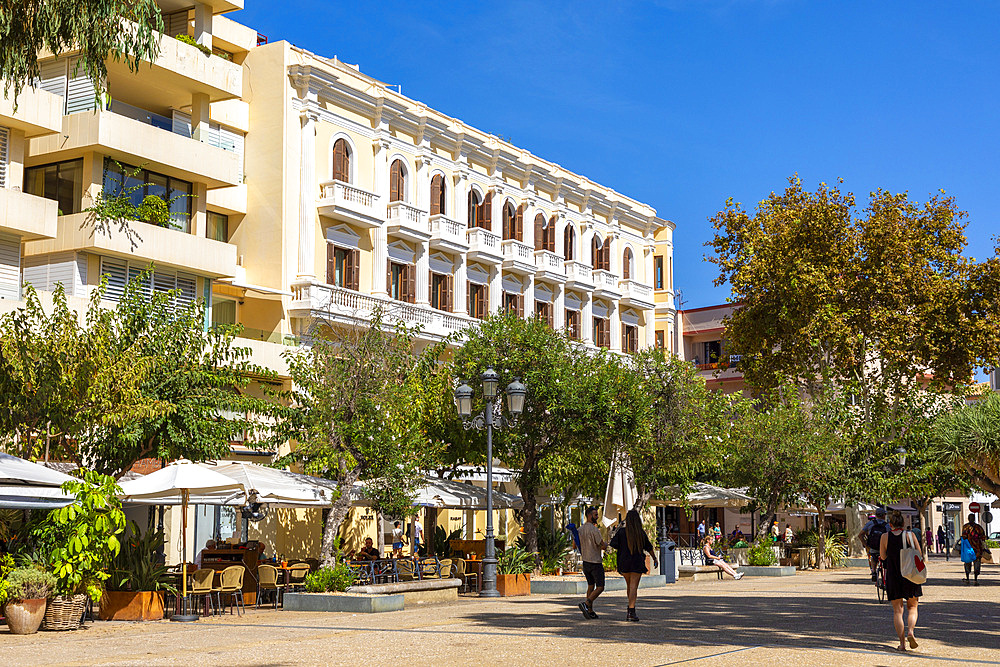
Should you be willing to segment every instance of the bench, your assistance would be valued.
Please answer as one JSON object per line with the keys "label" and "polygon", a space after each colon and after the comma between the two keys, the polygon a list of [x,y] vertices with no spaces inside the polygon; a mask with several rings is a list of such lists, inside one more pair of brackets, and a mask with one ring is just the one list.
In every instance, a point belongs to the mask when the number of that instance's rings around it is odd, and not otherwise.
{"label": "bench", "polygon": [[689,578],[694,581],[705,580],[712,579],[714,574],[718,580],[723,578],[723,572],[721,568],[715,565],[680,565],[678,568],[678,576],[681,578]]}

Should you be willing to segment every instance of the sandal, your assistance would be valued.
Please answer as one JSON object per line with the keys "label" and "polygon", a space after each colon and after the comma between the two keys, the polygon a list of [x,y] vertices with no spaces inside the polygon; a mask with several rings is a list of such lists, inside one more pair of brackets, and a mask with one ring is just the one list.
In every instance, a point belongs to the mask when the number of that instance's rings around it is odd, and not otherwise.
{"label": "sandal", "polygon": [[906,637],[910,647],[910,648],[914,648],[914,649],[918,647],[918,643],[915,637],[911,635],[910,635]]}

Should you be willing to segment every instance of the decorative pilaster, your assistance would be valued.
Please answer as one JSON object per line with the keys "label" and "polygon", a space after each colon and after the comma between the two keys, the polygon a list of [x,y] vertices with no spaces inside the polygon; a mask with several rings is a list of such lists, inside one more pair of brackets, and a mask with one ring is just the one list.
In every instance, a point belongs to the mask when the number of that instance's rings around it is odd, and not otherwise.
{"label": "decorative pilaster", "polygon": [[459,313],[467,312],[467,267],[465,255],[459,254],[456,258],[454,265],[453,292],[453,297],[452,312]]}
{"label": "decorative pilaster", "polygon": [[553,300],[552,304],[553,310],[553,329],[560,330],[566,327],[565,316],[565,287],[562,285],[555,285],[553,292]]}
{"label": "decorative pilaster", "polygon": [[523,299],[523,309],[524,317],[527,318],[534,316],[535,310],[535,277],[532,275],[528,275],[523,281],[524,286]]}
{"label": "decorative pilaster", "polygon": [[617,300],[612,300],[610,303],[609,315],[610,329],[610,350],[620,352],[622,351],[621,338],[622,326],[620,316],[620,307]]}
{"label": "decorative pilaster", "polygon": [[314,111],[306,109],[300,113],[301,130],[300,137],[300,189],[298,241],[298,282],[309,282],[315,280],[315,231],[317,211],[316,204],[316,190],[318,186],[315,170],[316,164],[315,149],[316,123],[319,115]]}
{"label": "decorative pilaster", "polygon": [[427,243],[415,243],[416,252],[415,263],[417,272],[416,277],[416,304],[429,305],[430,301],[429,294],[430,287],[429,280],[429,247]]}
{"label": "decorative pilaster", "polygon": [[498,313],[502,308],[503,289],[502,284],[502,274],[499,266],[491,266],[490,271],[489,296],[489,313]]}
{"label": "decorative pilaster", "polygon": [[584,293],[581,309],[581,340],[585,343],[590,344],[594,344],[593,317],[593,311],[592,306],[593,298],[591,293]]}
{"label": "decorative pilaster", "polygon": [[[388,296],[388,287],[386,283],[386,268],[388,257],[387,249],[388,245],[386,227],[384,223],[372,231],[372,294],[379,296]],[[378,201],[389,202],[388,181],[388,157],[390,144],[388,140],[382,138],[378,138],[373,141],[373,181],[375,192],[379,197]]]}

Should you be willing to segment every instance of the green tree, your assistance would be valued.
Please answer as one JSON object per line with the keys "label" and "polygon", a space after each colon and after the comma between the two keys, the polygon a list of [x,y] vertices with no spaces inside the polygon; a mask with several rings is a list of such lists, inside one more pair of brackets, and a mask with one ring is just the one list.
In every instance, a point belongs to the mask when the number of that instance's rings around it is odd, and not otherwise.
{"label": "green tree", "polygon": [[991,392],[981,400],[953,411],[941,414],[936,420],[929,438],[929,448],[931,456],[954,468],[967,480],[986,493],[1000,495],[1000,394]]}
{"label": "green tree", "polygon": [[278,394],[286,405],[277,409],[278,421],[274,430],[274,442],[279,445],[289,440],[294,442],[293,451],[278,463],[301,462],[305,472],[335,481],[339,492],[328,515],[323,534],[320,559],[329,567],[336,561],[335,540],[351,506],[353,486],[364,481],[364,494],[375,510],[395,517],[412,514],[412,497],[423,471],[432,467],[436,452],[420,429],[425,422],[422,380],[429,374],[413,351],[413,332],[402,328],[393,330],[383,324],[381,313],[376,315],[370,327],[345,329],[326,327],[309,348],[286,352],[293,388]]}
{"label": "green tree", "polygon": [[4,47],[0,51],[0,76],[4,81],[4,96],[17,98],[23,88],[39,76],[38,56],[46,50],[58,56],[68,51],[79,51],[80,61],[79,68],[94,81],[95,95],[100,96],[105,92],[108,59],[125,62],[133,72],[138,71],[140,62],[153,60],[159,53],[159,34],[164,29],[160,11],[155,0],[25,0],[0,2],[0,34]]}
{"label": "green tree", "polygon": [[[572,463],[573,452],[587,451],[601,453],[602,460],[609,460],[614,447],[642,433],[642,412],[631,403],[639,399],[639,382],[630,382],[620,371],[621,360],[607,353],[590,354],[567,338],[565,332],[555,331],[537,318],[521,319],[512,314],[499,314],[483,320],[479,327],[465,330],[466,340],[454,356],[449,368],[455,383],[465,381],[478,387],[478,379],[487,368],[492,368],[499,374],[501,390],[517,377],[528,387],[524,413],[513,428],[498,430],[495,434],[495,457],[514,470],[524,506],[522,514],[526,546],[529,551],[538,552],[537,492],[557,466]],[[464,452],[474,448],[485,450],[485,435],[475,431],[460,432],[452,427]]]}
{"label": "green tree", "polygon": [[642,504],[657,493],[669,488],[683,497],[697,476],[716,472],[719,468],[724,452],[722,445],[733,416],[745,409],[745,400],[739,394],[724,394],[709,390],[693,365],[661,350],[649,348],[634,356],[635,372],[640,376],[642,401],[635,407],[648,403],[648,436],[629,440],[625,449],[629,454]]}

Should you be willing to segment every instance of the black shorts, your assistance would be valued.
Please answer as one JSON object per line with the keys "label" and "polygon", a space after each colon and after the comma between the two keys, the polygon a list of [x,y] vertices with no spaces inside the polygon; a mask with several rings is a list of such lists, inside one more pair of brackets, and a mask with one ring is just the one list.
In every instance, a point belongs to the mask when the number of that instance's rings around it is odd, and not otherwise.
{"label": "black shorts", "polygon": [[605,574],[603,566],[603,563],[597,563],[583,562],[583,572],[586,578],[588,585],[600,588],[605,587]]}

